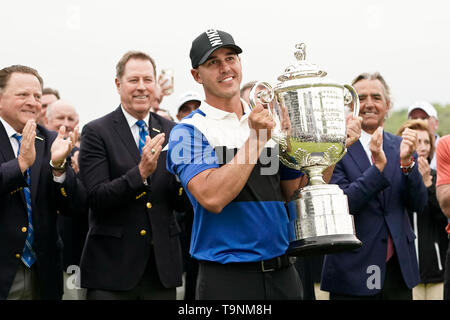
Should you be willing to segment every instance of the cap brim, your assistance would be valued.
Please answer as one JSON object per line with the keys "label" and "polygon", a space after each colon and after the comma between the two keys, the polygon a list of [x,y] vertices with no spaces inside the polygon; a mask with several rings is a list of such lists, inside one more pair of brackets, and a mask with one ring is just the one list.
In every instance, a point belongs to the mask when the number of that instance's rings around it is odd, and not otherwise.
{"label": "cap brim", "polygon": [[425,112],[428,117],[433,117],[437,118],[437,114],[436,116],[431,110],[427,110],[427,108],[418,106],[417,107],[413,107],[412,109],[408,111],[407,117],[409,118],[410,115],[413,111],[418,110],[423,110],[421,111]]}
{"label": "cap brim", "polygon": [[180,102],[177,110],[179,111],[182,106],[186,103],[192,101],[197,101],[201,103],[202,103],[202,100],[199,98],[195,98],[191,97],[186,99],[184,99],[181,103]]}
{"label": "cap brim", "polygon": [[206,52],[202,58],[194,68],[196,68],[206,62],[206,61],[213,52],[221,48],[232,48],[238,54],[242,53],[242,49],[238,46],[233,44],[225,44],[213,48]]}

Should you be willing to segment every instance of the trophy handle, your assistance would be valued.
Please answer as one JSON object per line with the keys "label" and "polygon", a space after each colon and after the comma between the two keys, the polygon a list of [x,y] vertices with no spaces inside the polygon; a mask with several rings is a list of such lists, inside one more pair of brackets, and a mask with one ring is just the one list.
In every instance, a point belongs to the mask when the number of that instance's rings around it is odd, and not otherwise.
{"label": "trophy handle", "polygon": [[[269,83],[260,81],[257,81],[253,86],[250,91],[249,96],[250,105],[252,109],[256,107],[256,106],[255,97],[257,101],[258,102],[264,104],[269,104],[274,98],[274,91],[272,87]],[[256,93],[256,89],[260,86],[261,86],[265,88],[267,90],[262,90],[257,93]],[[270,115],[273,116],[271,108],[268,105],[267,110],[268,109]]]}
{"label": "trophy handle", "polygon": [[[353,115],[358,118],[360,106],[359,97],[355,89],[350,85],[347,85],[347,84],[343,86],[350,92],[352,96],[353,106]],[[345,104],[350,104],[351,102],[350,100],[349,102]]]}

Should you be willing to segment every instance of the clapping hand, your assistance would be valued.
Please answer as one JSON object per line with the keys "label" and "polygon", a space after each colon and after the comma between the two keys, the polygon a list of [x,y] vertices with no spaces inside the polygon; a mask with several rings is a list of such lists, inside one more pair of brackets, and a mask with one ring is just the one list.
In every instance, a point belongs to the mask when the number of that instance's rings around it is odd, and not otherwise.
{"label": "clapping hand", "polygon": [[165,140],[165,133],[160,133],[152,139],[148,135],[146,138],[145,144],[142,150],[141,160],[139,164],[139,169],[141,176],[143,180],[147,179],[156,169],[157,165],[157,161],[160,154],[162,150],[162,145]]}
{"label": "clapping hand", "polygon": [[[79,128],[77,125],[74,130],[74,131],[70,133],[68,138],[64,138],[66,134],[66,129],[64,125],[59,128],[58,134],[51,147],[51,160],[54,166],[57,167],[62,165],[71,151],[75,145],[76,141],[78,140],[79,132],[78,133]],[[54,174],[56,174],[55,171],[54,169]]]}
{"label": "clapping hand", "polygon": [[410,162],[413,152],[416,150],[418,142],[418,135],[416,131],[406,127],[402,134],[402,141],[400,145],[400,157],[401,163],[402,165],[406,165]]}
{"label": "clapping hand", "polygon": [[428,161],[425,157],[421,156],[419,156],[418,159],[418,167],[419,171],[422,176],[423,181],[426,187],[427,187],[431,186],[432,182],[432,179],[430,166]]}
{"label": "clapping hand", "polygon": [[382,147],[383,145],[383,128],[379,126],[373,134],[370,143],[369,148],[371,152],[374,163],[374,164],[379,170],[381,172],[383,171],[385,166],[387,162],[386,156]]}
{"label": "clapping hand", "polygon": [[74,171],[77,175],[79,172],[79,166],[78,162],[79,150],[77,150],[71,157],[71,164]]}
{"label": "clapping hand", "polygon": [[21,172],[24,173],[28,168],[32,166],[35,160],[36,156],[35,142],[36,132],[36,122],[33,120],[28,120],[22,132],[22,137],[20,146],[20,150],[18,156],[18,161]]}

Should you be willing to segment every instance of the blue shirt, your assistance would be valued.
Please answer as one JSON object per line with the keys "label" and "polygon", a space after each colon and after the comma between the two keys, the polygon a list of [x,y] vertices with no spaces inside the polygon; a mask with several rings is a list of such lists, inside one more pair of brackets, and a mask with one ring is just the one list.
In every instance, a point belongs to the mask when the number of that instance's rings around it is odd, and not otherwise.
{"label": "blue shirt", "polygon": [[301,176],[299,172],[285,168],[279,169],[278,147],[273,141],[269,141],[241,193],[218,214],[207,211],[192,195],[187,187],[188,182],[200,172],[223,165],[230,161],[248,138],[250,131],[248,124],[249,107],[243,101],[244,113],[240,120],[235,113],[229,113],[202,102],[201,106],[175,126],[170,135],[167,162],[167,169],[179,178],[193,206],[194,214],[190,253],[194,258],[222,263],[262,261],[285,254],[289,244],[289,221],[280,189],[280,171],[282,174],[281,179],[292,179]]}

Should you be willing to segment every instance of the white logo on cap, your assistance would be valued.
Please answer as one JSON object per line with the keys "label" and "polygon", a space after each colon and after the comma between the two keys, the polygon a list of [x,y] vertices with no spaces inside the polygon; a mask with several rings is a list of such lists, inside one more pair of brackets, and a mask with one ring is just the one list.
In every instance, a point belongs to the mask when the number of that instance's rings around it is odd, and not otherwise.
{"label": "white logo on cap", "polygon": [[219,34],[217,30],[213,29],[210,29],[206,31],[206,33],[210,42],[212,47],[216,46],[221,45],[223,44]]}

